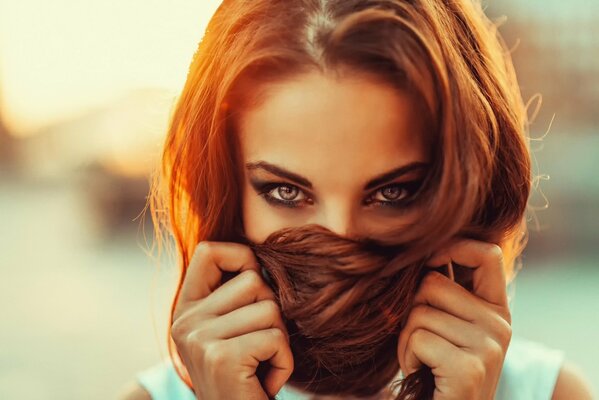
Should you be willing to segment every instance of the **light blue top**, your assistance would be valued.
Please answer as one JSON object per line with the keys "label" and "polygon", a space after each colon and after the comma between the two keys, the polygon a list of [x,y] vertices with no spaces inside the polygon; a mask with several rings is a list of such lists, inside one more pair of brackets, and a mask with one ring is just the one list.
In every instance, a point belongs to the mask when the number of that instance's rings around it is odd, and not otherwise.
{"label": "light blue top", "polygon": [[[499,382],[495,400],[550,400],[560,368],[564,360],[564,351],[548,347],[540,343],[521,338],[513,335],[506,354]],[[179,377],[170,361],[170,359],[140,372],[136,375],[137,380],[151,395],[153,400],[196,400],[194,394]],[[276,396],[277,400],[303,400],[308,399],[307,395],[285,384]]]}

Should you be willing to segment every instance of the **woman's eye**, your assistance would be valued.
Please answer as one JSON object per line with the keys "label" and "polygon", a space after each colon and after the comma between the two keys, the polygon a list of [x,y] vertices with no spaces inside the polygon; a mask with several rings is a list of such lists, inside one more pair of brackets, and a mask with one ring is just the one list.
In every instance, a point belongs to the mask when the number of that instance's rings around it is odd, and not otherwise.
{"label": "woman's eye", "polygon": [[303,191],[294,185],[277,183],[263,183],[257,185],[258,194],[270,203],[276,206],[282,206],[290,208],[300,207],[303,203],[312,204],[311,199],[305,195]]}
{"label": "woman's eye", "polygon": [[[257,181],[252,183],[259,195],[263,197],[266,201],[276,206],[282,206],[290,208],[300,207],[306,204],[308,205],[313,204],[313,200],[305,194],[303,190],[291,184],[272,182],[263,182]],[[376,205],[402,207],[409,203],[414,197],[422,182],[420,181],[403,182],[386,186],[376,191],[371,197],[366,200],[367,205],[375,204]]]}
{"label": "woman's eye", "polygon": [[[285,201],[294,201],[298,200],[297,197],[299,193],[302,193],[300,189],[294,186],[288,185],[280,185],[269,191],[268,194],[272,197],[278,200]],[[304,200],[300,198],[299,200]]]}
{"label": "woman's eye", "polygon": [[381,205],[389,205],[394,206],[403,205],[410,201],[420,186],[421,181],[413,181],[411,182],[406,182],[399,184],[395,184],[384,187],[376,191],[372,197],[368,200],[368,204],[375,203]]}
{"label": "woman's eye", "polygon": [[407,193],[407,191],[403,188],[401,188],[397,186],[391,186],[393,187],[388,187],[380,190],[380,192],[383,197],[387,200],[394,201],[404,197]]}

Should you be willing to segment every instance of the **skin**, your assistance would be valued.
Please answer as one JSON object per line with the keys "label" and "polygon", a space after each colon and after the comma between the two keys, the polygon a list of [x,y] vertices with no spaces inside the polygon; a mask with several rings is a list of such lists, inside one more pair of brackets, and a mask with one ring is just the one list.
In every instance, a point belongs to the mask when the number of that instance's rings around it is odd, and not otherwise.
{"label": "skin", "polygon": [[[298,226],[309,223],[318,223],[340,235],[381,235],[391,223],[396,226],[417,216],[417,209],[404,206],[396,207],[377,204],[365,204],[370,197],[383,202],[412,195],[400,184],[416,179],[422,179],[423,171],[402,176],[366,192],[362,188],[371,179],[395,168],[415,162],[428,163],[427,135],[423,111],[413,97],[367,76],[345,75],[339,78],[329,77],[315,72],[269,87],[265,102],[244,113],[240,127],[242,152],[246,166],[265,161],[301,175],[312,183],[312,189],[297,184],[259,168],[247,168],[243,205],[245,233],[251,240],[262,241],[272,232],[287,226]],[[398,349],[398,360],[405,373],[411,373],[423,363],[432,367],[436,378],[435,399],[493,399],[504,358],[511,336],[511,330],[501,249],[496,245],[474,241],[456,240],[454,245],[440,251],[431,262],[431,266],[444,266],[451,260],[474,269],[475,293],[469,292],[439,272],[431,273],[419,290],[414,308],[400,337]],[[295,201],[298,207],[291,207],[269,204],[252,183],[253,179],[278,182],[279,186],[267,192],[276,198]]]}
{"label": "skin", "polygon": [[[365,183],[387,172],[415,162],[428,164],[427,137],[423,111],[412,97],[366,75],[349,74],[336,78],[314,72],[268,87],[265,101],[241,113],[239,134],[246,171],[243,198],[243,223],[246,234],[252,241],[261,242],[272,232],[285,227],[316,223],[344,236],[383,235],[390,225],[397,226],[417,218],[418,209],[401,203],[393,207],[381,203],[410,198],[414,185],[407,184],[423,178],[426,169],[416,169],[364,191]],[[265,400],[279,391],[293,371],[293,358],[288,343],[288,336],[272,291],[261,278],[257,261],[249,248],[238,243],[199,242],[189,266],[173,318],[172,335],[192,381],[198,400],[227,399]],[[493,400],[512,332],[502,252],[496,244],[456,238],[446,247],[438,250],[429,262],[430,267],[442,267],[453,261],[473,269],[474,289],[472,294],[442,273],[435,271],[429,273],[418,290],[413,307],[398,340],[397,359],[405,376],[424,364],[430,366],[436,379],[434,399]],[[571,363],[565,363],[558,378],[552,399],[592,399],[589,385]],[[260,162],[276,165],[311,181],[311,188],[267,171]],[[120,397],[124,399],[150,399],[149,394],[137,384]],[[258,361],[270,361],[271,368],[262,385],[255,375]],[[266,201],[264,194],[297,203],[297,208],[276,205]],[[221,286],[223,271],[240,272]],[[257,180],[277,183],[265,192]]]}
{"label": "skin", "polygon": [[[266,89],[268,93],[267,100],[259,106],[244,112],[240,125],[240,140],[245,164],[265,161],[305,177],[313,184],[311,189],[280,177],[260,168],[246,168],[243,208],[245,234],[253,241],[262,242],[271,232],[286,227],[317,223],[342,236],[379,235],[392,223],[396,226],[415,217],[415,210],[385,205],[365,204],[369,198],[381,202],[407,197],[411,192],[400,184],[423,178],[424,169],[416,170],[364,192],[364,185],[373,178],[389,171],[415,162],[428,163],[424,119],[416,117],[425,114],[409,96],[363,76],[354,76],[350,79],[335,79],[315,72]],[[271,197],[296,201],[296,208],[272,205],[259,195],[251,182],[256,179],[284,184],[270,191]],[[380,190],[391,184],[397,185],[384,191]]]}

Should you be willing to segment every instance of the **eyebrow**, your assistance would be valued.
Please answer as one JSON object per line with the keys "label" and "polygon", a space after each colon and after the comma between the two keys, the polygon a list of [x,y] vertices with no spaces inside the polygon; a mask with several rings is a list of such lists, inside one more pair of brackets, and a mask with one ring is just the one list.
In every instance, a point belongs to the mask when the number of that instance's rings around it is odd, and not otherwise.
{"label": "eyebrow", "polygon": [[[313,185],[309,180],[302,176],[285,169],[279,166],[263,161],[259,161],[255,162],[250,162],[246,163],[246,168],[249,170],[261,169],[283,178],[287,179],[299,185],[312,189]],[[401,166],[379,175],[369,181],[364,187],[364,191],[370,190],[387,182],[413,171],[427,168],[430,164],[417,161]]]}

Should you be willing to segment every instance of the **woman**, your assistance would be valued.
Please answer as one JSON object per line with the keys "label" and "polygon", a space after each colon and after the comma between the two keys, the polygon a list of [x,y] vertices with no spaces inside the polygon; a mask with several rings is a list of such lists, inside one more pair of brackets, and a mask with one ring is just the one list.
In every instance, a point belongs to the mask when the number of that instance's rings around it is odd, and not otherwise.
{"label": "woman", "polygon": [[[164,150],[162,180],[155,185],[153,211],[168,210],[169,224],[181,255],[181,277],[172,306],[169,339],[170,362],[144,372],[125,398],[255,399],[280,398],[350,398],[350,394],[371,398],[407,398],[410,389],[421,398],[448,399],[590,399],[589,389],[559,351],[513,337],[506,285],[514,279],[516,262],[525,238],[524,214],[531,181],[527,136],[528,122],[509,55],[495,29],[476,2],[465,0],[228,0],[214,14],[190,68],[186,85],[175,110]],[[327,232],[307,231],[312,241],[296,235],[287,245],[307,244],[303,249],[334,249],[336,244],[369,238],[403,246],[403,264],[386,277],[402,275],[402,284],[413,279],[401,300],[410,299],[411,308],[381,308],[397,330],[394,352],[382,352],[376,359],[392,354],[381,370],[346,369],[324,376],[320,387],[299,377],[318,361],[333,360],[334,354],[311,359],[313,348],[299,348],[293,338],[306,333],[321,311],[304,317],[302,328],[290,335],[289,310],[315,305],[289,299],[307,284],[283,277],[292,267],[280,261],[287,227],[293,235],[306,226],[324,228]],[[381,390],[381,382],[397,377],[408,377],[400,395]],[[359,277],[360,283],[397,265],[386,260]],[[265,270],[266,251],[261,245],[274,246],[275,262]],[[322,276],[326,264],[317,260],[307,279]],[[306,265],[299,261],[297,273],[306,272]]]}

